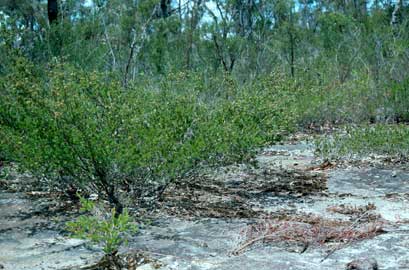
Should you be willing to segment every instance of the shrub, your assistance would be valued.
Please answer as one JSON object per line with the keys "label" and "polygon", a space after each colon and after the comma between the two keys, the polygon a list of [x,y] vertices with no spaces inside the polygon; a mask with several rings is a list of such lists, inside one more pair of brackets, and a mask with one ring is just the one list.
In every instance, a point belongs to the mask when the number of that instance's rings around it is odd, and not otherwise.
{"label": "shrub", "polygon": [[63,180],[72,184],[84,185],[91,182],[100,190],[104,191],[112,203],[119,205],[114,193],[115,181],[114,173],[115,157],[118,146],[126,142],[122,138],[118,138],[116,132],[121,129],[122,124],[121,119],[125,113],[119,105],[126,101],[120,91],[118,86],[113,82],[105,82],[102,77],[94,73],[87,74],[78,72],[71,68],[65,69],[59,66],[48,72],[48,80],[43,80],[33,73],[34,68],[21,57],[16,63],[14,72],[2,79],[2,96],[0,100],[0,120],[2,136],[2,151],[18,162],[23,169],[27,169],[40,176],[45,176],[51,179]]}
{"label": "shrub", "polygon": [[376,124],[378,125],[373,125],[350,127],[344,129],[334,134],[318,138],[315,141],[318,153],[325,158],[332,158],[360,156],[371,154],[381,154],[399,156],[407,156],[409,147],[409,127],[405,125],[388,125]]}
{"label": "shrub", "polygon": [[[94,72],[84,72],[67,65],[56,63],[40,76],[29,62],[22,58],[18,58],[11,73],[0,79],[0,134],[2,139],[0,152],[19,163],[21,167],[57,183],[69,184],[92,189],[107,197],[120,214],[122,207],[118,193],[126,184],[141,197],[145,190],[157,192],[171,181],[202,165],[221,164],[249,160],[256,148],[280,139],[294,126],[293,106],[295,96],[292,90],[293,85],[279,77],[269,76],[239,88],[230,77],[224,78],[228,94],[209,100],[203,92],[205,83],[199,76],[182,76],[170,84],[166,80],[159,88],[135,85],[130,89],[123,89],[119,82],[107,75]],[[185,85],[177,80],[187,80]]]}
{"label": "shrub", "polygon": [[299,123],[304,126],[312,124],[322,125],[326,123],[340,124],[369,122],[376,114],[376,110],[382,103],[382,101],[371,88],[369,78],[360,75],[359,79],[353,80],[343,83],[333,82],[323,85],[312,84],[304,87],[297,102],[299,111]]}

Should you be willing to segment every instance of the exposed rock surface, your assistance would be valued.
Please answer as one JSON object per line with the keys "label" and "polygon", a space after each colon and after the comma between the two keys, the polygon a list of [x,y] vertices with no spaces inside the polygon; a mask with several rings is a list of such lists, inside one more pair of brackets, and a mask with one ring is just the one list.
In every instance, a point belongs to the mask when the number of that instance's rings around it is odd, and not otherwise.
{"label": "exposed rock surface", "polygon": [[61,269],[68,266],[82,265],[88,261],[94,261],[98,259],[100,254],[86,247],[84,242],[79,240],[66,238],[61,233],[61,224],[68,218],[60,214],[53,215],[51,208],[54,204],[50,199],[34,197],[21,193],[12,193],[2,191],[0,195],[0,263],[7,269],[15,270],[24,269]]}

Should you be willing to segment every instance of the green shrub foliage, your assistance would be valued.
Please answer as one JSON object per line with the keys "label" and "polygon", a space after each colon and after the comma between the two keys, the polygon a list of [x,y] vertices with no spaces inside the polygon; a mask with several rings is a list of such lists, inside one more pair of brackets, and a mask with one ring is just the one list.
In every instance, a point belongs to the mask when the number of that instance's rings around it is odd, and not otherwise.
{"label": "green shrub foliage", "polygon": [[[228,75],[214,78],[215,82],[207,83],[196,75],[170,74],[162,79],[159,84],[152,82],[144,82],[124,89],[119,82],[108,75],[95,72],[84,72],[67,65],[55,63],[45,71],[38,72],[35,67],[23,58],[18,58],[11,73],[1,79],[0,120],[1,145],[0,152],[19,163],[21,167],[48,179],[78,186],[95,188],[102,194],[106,194],[112,203],[118,204],[117,191],[125,182],[135,189],[143,189],[154,183],[158,187],[202,165],[223,164],[250,159],[256,148],[280,139],[294,126],[292,105],[296,92],[291,83],[285,81],[279,76],[268,76],[241,86]],[[212,85],[220,89],[206,89]]]}

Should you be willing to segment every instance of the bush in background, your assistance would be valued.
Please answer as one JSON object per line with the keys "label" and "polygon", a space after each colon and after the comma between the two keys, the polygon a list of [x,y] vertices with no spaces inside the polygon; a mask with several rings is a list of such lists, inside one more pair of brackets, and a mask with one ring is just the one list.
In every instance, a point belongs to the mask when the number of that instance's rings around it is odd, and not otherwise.
{"label": "bush in background", "polygon": [[379,124],[375,125],[369,125],[350,127],[345,128],[333,134],[317,138],[315,141],[317,151],[322,157],[330,159],[348,157],[346,158],[367,156],[369,154],[391,155],[406,159],[409,147],[409,127],[405,125],[390,125]]}

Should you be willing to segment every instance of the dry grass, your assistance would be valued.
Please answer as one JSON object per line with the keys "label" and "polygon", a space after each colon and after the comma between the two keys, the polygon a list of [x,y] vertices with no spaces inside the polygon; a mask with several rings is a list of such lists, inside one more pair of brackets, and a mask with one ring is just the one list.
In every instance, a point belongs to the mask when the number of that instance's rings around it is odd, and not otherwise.
{"label": "dry grass", "polygon": [[363,206],[356,206],[344,204],[336,205],[328,207],[327,210],[328,211],[341,214],[348,215],[361,215],[369,211],[376,210],[376,206],[372,203],[368,203],[367,205]]}
{"label": "dry grass", "polygon": [[264,243],[280,245],[284,244],[289,245],[302,245],[302,253],[309,247],[316,246],[338,245],[338,248],[343,245],[362,240],[372,238],[377,235],[383,233],[383,223],[378,220],[370,222],[362,222],[358,218],[355,222],[327,219],[313,215],[296,215],[292,219],[282,220],[274,219],[268,220],[247,226],[241,233],[242,240],[240,244],[232,253],[237,255],[243,252],[252,246],[257,244]]}

